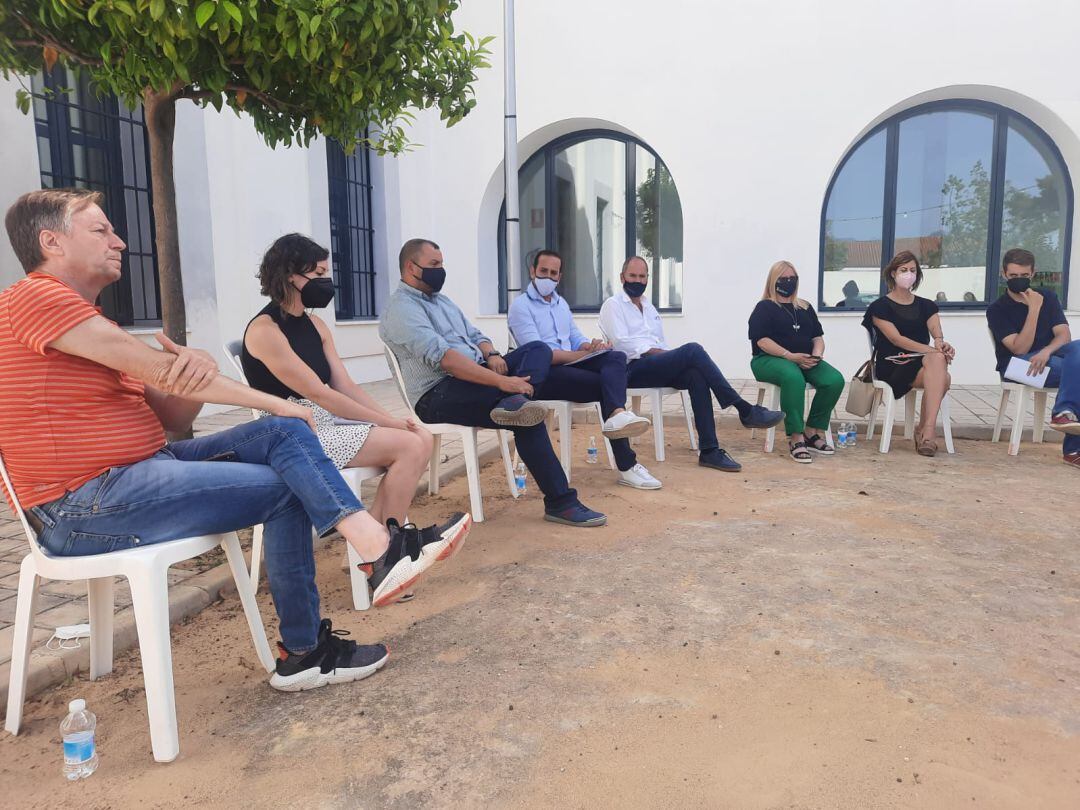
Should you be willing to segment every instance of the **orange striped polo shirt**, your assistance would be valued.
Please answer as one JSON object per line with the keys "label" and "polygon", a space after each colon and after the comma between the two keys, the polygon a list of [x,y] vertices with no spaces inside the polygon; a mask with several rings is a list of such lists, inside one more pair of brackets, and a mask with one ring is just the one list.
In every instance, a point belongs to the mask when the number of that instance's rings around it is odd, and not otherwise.
{"label": "orange striped polo shirt", "polygon": [[75,326],[98,314],[98,310],[60,280],[42,273],[33,273],[0,293],[0,451],[23,509],[52,501],[111,468],[147,459],[166,443],[162,426],[146,401],[143,382],[95,362],[50,348],[48,344]]}

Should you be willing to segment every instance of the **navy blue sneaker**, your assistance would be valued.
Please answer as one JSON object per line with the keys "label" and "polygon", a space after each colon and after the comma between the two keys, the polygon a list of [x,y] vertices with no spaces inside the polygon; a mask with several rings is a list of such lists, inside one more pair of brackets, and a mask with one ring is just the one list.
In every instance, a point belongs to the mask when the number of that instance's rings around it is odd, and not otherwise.
{"label": "navy blue sneaker", "polygon": [[606,525],[607,517],[601,513],[592,510],[579,503],[565,509],[555,512],[545,512],[544,520],[561,524],[580,527],[596,527]]}
{"label": "navy blue sneaker", "polygon": [[500,400],[490,412],[490,418],[498,425],[508,427],[532,427],[545,420],[547,408],[530,400],[522,394],[515,394]]}
{"label": "navy blue sneaker", "polygon": [[741,472],[742,466],[729,455],[725,450],[717,448],[701,452],[699,456],[699,466],[708,467],[726,472]]}
{"label": "navy blue sneaker", "polygon": [[784,421],[785,417],[783,411],[768,409],[761,405],[753,405],[749,416],[740,418],[741,423],[745,428],[756,429],[765,429],[773,427]]}

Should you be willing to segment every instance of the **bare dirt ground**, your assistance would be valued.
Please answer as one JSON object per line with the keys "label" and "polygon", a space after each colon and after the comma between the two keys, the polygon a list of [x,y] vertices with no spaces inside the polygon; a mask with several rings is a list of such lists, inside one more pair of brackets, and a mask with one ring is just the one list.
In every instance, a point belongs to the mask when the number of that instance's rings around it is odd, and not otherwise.
{"label": "bare dirt ground", "polygon": [[[700,469],[675,429],[666,464],[655,464],[644,442],[641,457],[666,484],[660,492],[614,487],[614,472],[577,463],[574,478],[586,503],[610,514],[609,527],[587,531],[543,524],[536,490],[514,503],[495,463],[483,472],[487,523],[476,526],[461,554],[431,571],[412,602],[366,613],[352,613],[338,544],[318,555],[325,614],[360,640],[386,639],[393,650],[389,665],[368,681],[293,695],[274,692],[257,666],[235,597],[215,605],[172,633],[182,754],[174,764],[151,761],[138,652],[118,657],[115,673],[99,682],[73,681],[30,702],[22,734],[0,738],[0,792],[7,807],[387,807],[1074,808],[1080,805],[1080,508],[1080,475],[1060,463],[1059,446],[1027,446],[1012,460],[1002,445],[958,441],[958,456],[921,459],[900,439],[886,458],[865,444],[803,468],[779,453],[766,458],[746,433],[724,426],[722,436],[745,467],[738,476]],[[101,767],[90,780],[68,785],[61,776],[58,726],[68,700],[82,696],[98,714]],[[428,522],[468,502],[460,479],[413,507],[414,518]],[[271,634],[276,621],[264,590],[260,598]],[[577,459],[583,460],[588,428],[578,430]]]}

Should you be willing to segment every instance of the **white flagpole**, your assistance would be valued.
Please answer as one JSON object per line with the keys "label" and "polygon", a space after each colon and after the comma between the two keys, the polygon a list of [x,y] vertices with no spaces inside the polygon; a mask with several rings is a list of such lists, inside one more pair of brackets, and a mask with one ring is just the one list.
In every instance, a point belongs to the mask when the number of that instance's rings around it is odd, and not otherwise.
{"label": "white flagpole", "polygon": [[519,210],[516,102],[515,27],[514,0],[504,0],[504,41],[505,57],[504,78],[505,82],[504,101],[504,188],[506,212],[505,226],[507,306],[520,291],[522,279]]}

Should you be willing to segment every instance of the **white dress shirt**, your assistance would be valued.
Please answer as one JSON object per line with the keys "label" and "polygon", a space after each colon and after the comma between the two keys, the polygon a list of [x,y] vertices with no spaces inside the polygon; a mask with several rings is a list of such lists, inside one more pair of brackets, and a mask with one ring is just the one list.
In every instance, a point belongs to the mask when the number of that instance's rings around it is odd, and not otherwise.
{"label": "white dress shirt", "polygon": [[642,306],[641,310],[624,291],[620,291],[604,302],[601,308],[599,318],[600,327],[606,340],[613,344],[613,348],[626,354],[628,361],[638,359],[652,348],[667,349],[661,319],[657,311],[647,297],[643,296],[640,300]]}

